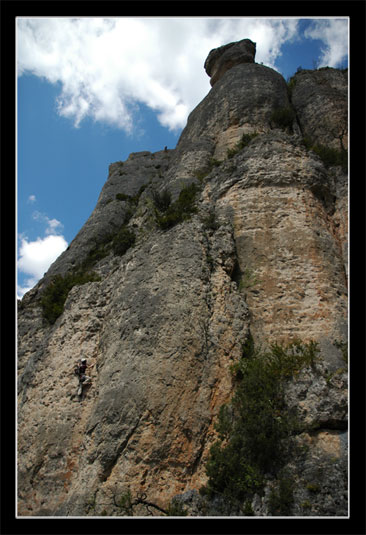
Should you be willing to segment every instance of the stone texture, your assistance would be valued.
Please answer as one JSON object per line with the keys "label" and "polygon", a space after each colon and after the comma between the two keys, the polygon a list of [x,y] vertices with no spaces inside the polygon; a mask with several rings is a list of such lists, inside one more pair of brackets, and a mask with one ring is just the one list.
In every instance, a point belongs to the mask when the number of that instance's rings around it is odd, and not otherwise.
{"label": "stone texture", "polygon": [[[104,281],[76,287],[70,292],[64,313],[57,321],[43,347],[42,360],[33,372],[31,382],[22,382],[27,393],[19,421],[19,455],[23,462],[18,476],[27,508],[21,509],[21,514],[85,514],[86,503],[94,491],[98,493],[96,504],[105,502],[117,484],[123,489],[148,491],[150,499],[162,504],[194,482],[203,482],[202,469],[198,470],[198,464],[212,432],[212,417],[231,392],[230,364],[239,356],[246,332],[247,308],[229,274],[234,265],[235,249],[230,227],[222,227],[215,235],[205,238],[200,222],[196,221],[165,234],[161,233],[124,256],[120,266]],[[97,368],[92,373],[93,383],[80,405],[73,396],[77,388],[77,381],[72,375],[73,362],[83,355],[96,362]],[[208,252],[216,265],[212,272],[206,267]],[[46,507],[42,507],[42,497],[50,491]],[[34,450],[27,447],[31,440],[39,445]],[[38,457],[43,461],[36,471],[27,468],[39,464]]]}
{"label": "stone texture", "polygon": [[68,248],[52,265],[48,270],[46,279],[58,273],[64,274],[83,260],[94,245],[99,242],[109,234],[113,233],[121,224],[128,208],[128,203],[116,199],[117,193],[123,193],[132,196],[137,194],[141,186],[158,182],[168,166],[172,151],[163,150],[155,153],[147,151],[136,153],[131,153],[128,159],[124,162],[117,162],[110,165],[107,180],[102,189],[95,208],[86,222]]}
{"label": "stone texture", "polygon": [[243,63],[233,66],[215,85],[204,99],[191,113],[177,145],[177,152],[187,152],[187,150],[205,150],[211,156],[219,160],[226,158],[227,150],[232,148],[240,139],[243,133],[264,133],[272,129],[271,116],[274,109],[289,106],[286,82],[280,74],[267,66],[251,63]]}
{"label": "stone texture", "polygon": [[[298,412],[304,427],[296,437],[301,452],[285,468],[297,486],[291,515],[347,515],[347,371],[334,340],[347,340],[347,177],[340,167],[325,168],[320,158],[304,147],[302,132],[332,146],[332,139],[320,133],[322,103],[328,111],[329,132],[339,127],[337,109],[345,110],[343,74],[335,70],[297,74],[292,99],[300,126],[287,134],[270,122],[273,109],[291,105],[286,83],[280,74],[266,66],[238,61],[223,73],[220,61],[242,48],[242,42],[211,54],[208,71],[222,73],[206,97],[191,114],[175,150],[133,153],[126,161],[113,163],[93,213],[67,249],[53,264],[43,279],[24,297],[18,308],[18,515],[23,516],[114,516],[122,513],[115,500],[130,490],[134,497],[140,491],[160,507],[167,508],[173,498],[187,507],[190,515],[234,514],[222,500],[205,501],[196,491],[206,482],[205,464],[216,435],[214,426],[220,406],[231,398],[234,386],[229,366],[239,359],[249,330],[259,344],[296,339],[319,341],[324,359],[313,370],[305,369],[286,386],[287,405]],[[136,195],[145,186],[128,224],[136,233],[136,244],[123,256],[107,255],[94,266],[101,280],[71,288],[63,313],[52,326],[43,319],[39,300],[52,275],[65,273],[84,260],[94,245],[119,228],[129,207],[127,201],[116,200],[116,194]],[[152,192],[168,188],[175,200],[184,183],[199,183],[202,192],[197,196],[197,215],[163,233],[155,223]],[[92,383],[79,403],[76,396],[77,382],[72,366],[81,355],[96,363],[91,370]],[[256,496],[251,504],[257,516],[269,515],[269,498],[277,483],[269,473],[264,496]],[[259,134],[229,159],[226,152],[237,144],[243,133]],[[217,225],[207,222],[210,214],[214,215]],[[146,509],[140,505],[139,514],[146,515]]]}
{"label": "stone texture", "polygon": [[[249,270],[256,282],[245,289],[246,299],[252,314],[251,331],[255,339],[259,342],[278,340],[286,341],[296,337],[306,340],[314,339],[319,341],[326,356],[337,368],[339,356],[332,345],[338,334],[347,335],[347,282],[340,242],[341,237],[337,235],[329,214],[333,209],[332,183],[323,166],[312,158],[299,143],[293,141],[285,134],[276,133],[259,136],[240,154],[233,158],[230,180],[219,182],[217,209],[232,220],[241,273]],[[214,178],[209,185],[214,196],[216,182]]]}
{"label": "stone texture", "polygon": [[256,48],[256,44],[248,39],[245,39],[238,42],[228,44],[212,50],[209,54],[205,62],[204,67],[206,72],[210,77],[210,83],[212,87],[222,76],[225,72],[234,66],[243,63],[254,63]]}
{"label": "stone texture", "polygon": [[292,100],[304,136],[308,136],[316,143],[327,145],[339,150],[348,148],[348,70],[340,70],[326,67],[318,70],[302,70],[293,76],[294,84],[292,95]]}
{"label": "stone texture", "polygon": [[286,389],[286,399],[288,407],[297,410],[298,416],[303,426],[309,429],[335,429],[343,431],[347,429],[348,417],[348,395],[347,370],[344,364],[333,372],[330,366],[323,362],[320,362],[312,369],[307,368],[299,372],[295,379],[289,382]]}
{"label": "stone texture", "polygon": [[[285,466],[283,473],[294,485],[294,503],[292,507],[291,515],[308,517],[329,516],[340,517],[348,515],[348,500],[347,477],[348,466],[347,431],[325,430],[317,430],[309,433],[304,433],[296,437],[297,446],[299,453],[295,461]],[[270,509],[270,501],[271,493],[278,491],[275,481],[269,480],[263,497],[256,495],[253,501],[253,509],[256,516],[271,516]]]}

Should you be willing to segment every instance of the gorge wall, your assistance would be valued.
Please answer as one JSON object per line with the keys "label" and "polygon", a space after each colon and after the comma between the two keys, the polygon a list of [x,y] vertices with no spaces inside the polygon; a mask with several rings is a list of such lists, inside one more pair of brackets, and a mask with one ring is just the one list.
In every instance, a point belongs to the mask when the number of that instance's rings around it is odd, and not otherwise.
{"label": "gorge wall", "polygon": [[[133,499],[145,492],[145,500],[155,504],[147,514],[161,515],[174,500],[184,505],[189,515],[224,515],[217,503],[204,501],[198,491],[207,481],[205,466],[217,434],[215,424],[220,407],[231,399],[235,386],[230,367],[242,357],[243,345],[251,334],[256,345],[267,347],[273,342],[286,343],[296,339],[318,342],[323,360],[314,367],[307,367],[286,383],[287,406],[295,407],[303,425],[296,437],[301,452],[286,463],[295,489],[290,515],[347,516],[347,370],[340,346],[347,341],[347,183],[347,167],[343,160],[347,145],[347,72],[329,68],[297,72],[288,84],[278,72],[254,62],[255,44],[246,39],[211,51],[205,64],[213,88],[191,113],[175,149],[131,154],[126,161],[113,163],[93,213],[65,252],[57,259],[39,283],[18,304],[18,516],[112,516],[122,514],[118,499],[130,492]],[[91,269],[98,277],[88,283],[72,285],[61,313],[52,323],[45,316],[42,300],[57,274],[65,276],[81,267]],[[188,185],[196,184],[194,209],[175,223],[160,225],[154,201],[168,191],[174,204]],[[83,357],[96,364],[91,370],[92,384],[86,387],[81,400],[76,396],[78,381],[72,370],[77,359]],[[269,497],[276,484],[276,477],[268,473],[264,492],[254,495],[250,506],[256,516],[270,515]],[[135,242],[121,254],[115,244],[122,227],[134,233]],[[133,514],[147,515],[146,505],[139,503]]]}

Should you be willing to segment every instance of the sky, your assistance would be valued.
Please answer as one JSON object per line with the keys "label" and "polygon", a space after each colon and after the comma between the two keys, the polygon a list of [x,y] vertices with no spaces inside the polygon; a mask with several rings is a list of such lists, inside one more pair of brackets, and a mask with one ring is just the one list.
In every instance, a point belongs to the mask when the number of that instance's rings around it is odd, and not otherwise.
{"label": "sky", "polygon": [[211,87],[203,66],[210,49],[248,37],[257,44],[255,61],[277,70],[287,80],[298,68],[311,69],[325,66],[343,68],[348,66],[348,18],[324,18],[203,18],[85,17],[81,18],[55,17],[30,18],[19,17],[16,29],[17,101],[17,298],[21,297],[36,284],[55,260],[75,237],[93,211],[102,188],[107,179],[109,163],[126,160],[131,152],[147,150],[152,152],[175,147],[189,114],[209,92]]}

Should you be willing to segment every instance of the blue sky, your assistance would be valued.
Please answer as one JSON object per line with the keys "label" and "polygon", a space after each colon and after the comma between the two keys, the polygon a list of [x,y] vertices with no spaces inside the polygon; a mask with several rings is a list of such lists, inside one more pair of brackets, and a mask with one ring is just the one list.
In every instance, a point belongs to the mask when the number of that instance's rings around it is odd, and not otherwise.
{"label": "blue sky", "polygon": [[310,69],[323,66],[344,67],[348,65],[348,19],[315,19],[218,18],[170,19],[120,18],[116,19],[90,18],[17,18],[17,162],[18,298],[31,288],[72,240],[90,215],[107,178],[109,163],[127,159],[130,153],[144,150],[155,151],[175,147],[188,115],[210,90],[209,79],[202,67],[210,49],[248,37],[257,43],[256,61],[276,69],[287,79],[300,67]]}

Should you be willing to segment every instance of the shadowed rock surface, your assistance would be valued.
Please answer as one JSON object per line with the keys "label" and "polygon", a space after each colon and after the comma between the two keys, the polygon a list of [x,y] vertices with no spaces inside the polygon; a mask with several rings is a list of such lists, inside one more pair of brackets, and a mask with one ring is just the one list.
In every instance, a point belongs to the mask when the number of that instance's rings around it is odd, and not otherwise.
{"label": "shadowed rock surface", "polygon": [[327,67],[314,71],[302,70],[294,75],[293,80],[292,102],[295,108],[301,129],[304,136],[309,136],[314,142],[321,143],[339,150],[346,150],[348,145],[348,115],[347,111],[348,101],[348,70],[340,70]]}

